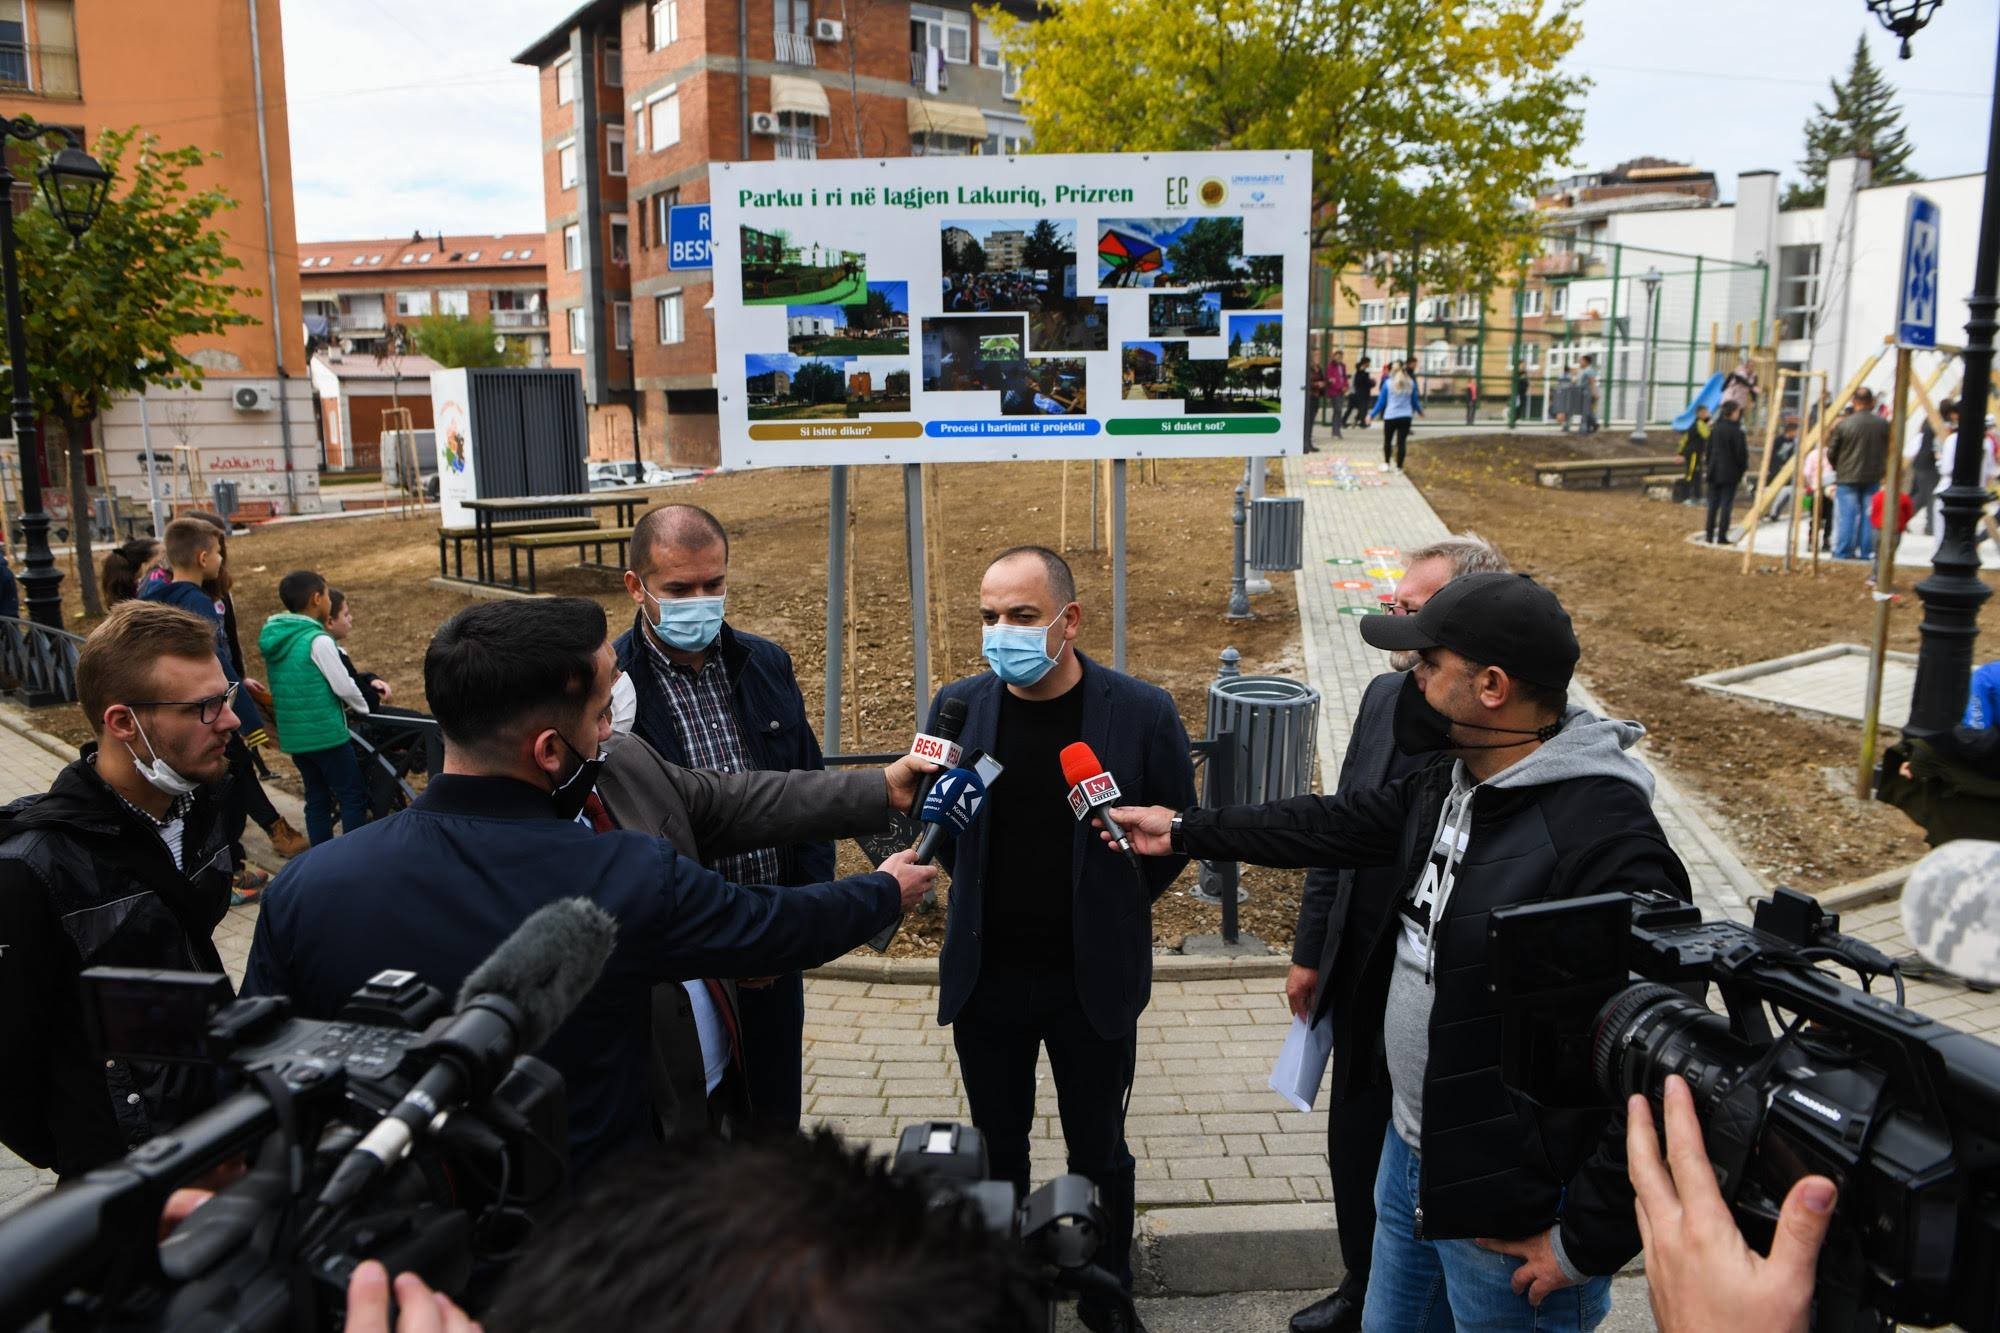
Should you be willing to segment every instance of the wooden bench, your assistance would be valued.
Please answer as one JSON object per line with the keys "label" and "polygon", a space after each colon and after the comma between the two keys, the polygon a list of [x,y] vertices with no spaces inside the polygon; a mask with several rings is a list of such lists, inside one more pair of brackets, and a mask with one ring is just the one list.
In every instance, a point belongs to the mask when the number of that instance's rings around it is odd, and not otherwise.
{"label": "wooden bench", "polygon": [[1533,466],[1539,485],[1558,489],[1592,485],[1607,489],[1617,482],[1644,482],[1647,477],[1673,470],[1684,463],[1678,455],[1666,455],[1608,459],[1541,462]]}
{"label": "wooden bench", "polygon": [[[597,520],[593,517],[583,517],[510,520],[493,523],[491,530],[495,537],[561,531],[572,531],[595,527]],[[438,528],[438,543],[441,577],[454,576],[462,579],[462,543],[477,538],[477,528],[472,524]],[[452,547],[451,571],[448,576],[446,556],[447,542]]]}
{"label": "wooden bench", "polygon": [[1641,478],[1640,482],[1645,498],[1673,503],[1675,488],[1682,485],[1686,481],[1682,472],[1651,473]]}
{"label": "wooden bench", "polygon": [[[616,544],[618,569],[624,566],[626,547],[634,531],[632,527],[618,528],[594,528],[587,531],[553,532],[508,537],[506,543],[509,549],[510,569],[510,583],[519,586],[519,553],[527,552],[528,581],[527,590],[532,593],[537,590],[536,554],[540,549],[575,547],[578,551],[580,564],[592,563],[601,568],[613,568],[603,562],[603,549],[606,544]],[[585,547],[594,548],[594,561],[584,561]]]}

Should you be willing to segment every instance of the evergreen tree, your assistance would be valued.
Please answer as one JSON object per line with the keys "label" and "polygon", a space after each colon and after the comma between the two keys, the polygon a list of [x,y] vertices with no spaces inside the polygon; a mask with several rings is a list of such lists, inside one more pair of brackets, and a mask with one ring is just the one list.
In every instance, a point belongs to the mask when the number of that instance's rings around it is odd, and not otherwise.
{"label": "evergreen tree", "polygon": [[1901,123],[1901,108],[1893,104],[1894,90],[1871,59],[1864,35],[1859,37],[1846,79],[1829,82],[1833,100],[1831,108],[1817,103],[1804,128],[1805,157],[1799,164],[1804,180],[1787,187],[1783,207],[1816,207],[1824,204],[1827,166],[1835,158],[1857,154],[1872,157],[1871,181],[1875,184],[1892,184],[1917,179],[1906,163],[1912,150]]}

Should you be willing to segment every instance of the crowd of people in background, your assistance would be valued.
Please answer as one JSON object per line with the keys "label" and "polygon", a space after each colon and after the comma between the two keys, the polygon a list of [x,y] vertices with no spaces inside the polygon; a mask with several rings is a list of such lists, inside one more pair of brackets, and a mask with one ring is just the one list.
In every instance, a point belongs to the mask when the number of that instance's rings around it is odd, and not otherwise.
{"label": "crowd of people in background", "polygon": [[[176,606],[212,624],[216,660],[232,690],[231,707],[239,723],[226,740],[230,774],[245,800],[248,819],[264,830],[277,856],[286,860],[334,836],[335,823],[349,831],[370,819],[371,807],[347,726],[348,717],[380,712],[415,715],[387,707],[393,688],[380,677],[357,671],[338,643],[352,631],[352,605],[318,575],[305,570],[288,575],[278,584],[283,611],[265,621],[258,644],[270,682],[248,674],[233,595],[236,580],[228,556],[229,525],[218,515],[196,511],[168,523],[163,539],[139,537],[110,548],[99,561],[99,591],[106,611],[132,600]],[[277,810],[263,784],[272,777],[265,751],[286,753],[298,770],[304,797],[306,830],[302,833]],[[240,842],[233,845],[232,906],[255,901],[271,877],[249,861]],[[302,647],[308,657],[296,658],[293,648]]]}

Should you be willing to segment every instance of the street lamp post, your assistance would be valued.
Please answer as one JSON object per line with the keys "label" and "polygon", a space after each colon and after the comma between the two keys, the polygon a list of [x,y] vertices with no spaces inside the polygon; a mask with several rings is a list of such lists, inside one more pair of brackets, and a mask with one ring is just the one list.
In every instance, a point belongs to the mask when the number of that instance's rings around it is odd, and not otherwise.
{"label": "street lamp post", "polygon": [[[40,439],[32,386],[30,382],[18,276],[13,190],[18,181],[0,150],[0,284],[4,284],[5,317],[12,391],[12,413],[20,460],[23,513],[19,524],[26,546],[23,582],[30,619],[39,624],[58,629],[64,625],[59,587],[62,577],[48,544],[49,516],[44,512],[40,476]],[[49,206],[73,237],[79,239],[95,220],[109,186],[111,173],[79,147],[73,133],[41,125],[26,116],[0,119],[0,148],[10,139],[35,142],[52,132],[64,133],[69,142],[37,171]],[[86,521],[87,515],[72,515],[72,523]]]}
{"label": "street lamp post", "polygon": [[1655,298],[1663,276],[1657,267],[1650,267],[1640,278],[1646,292],[1645,322],[1642,328],[1640,384],[1634,427],[1629,438],[1631,443],[1644,444],[1647,440],[1647,423],[1650,413],[1653,386],[1654,322]]}
{"label": "street lamp post", "polygon": [[[1918,664],[1904,736],[1934,744],[1949,737],[1965,709],[1980,608],[1992,593],[1978,576],[1976,525],[1986,499],[1979,481],[1983,449],[1979,447],[1986,417],[2000,284],[2000,143],[2000,100],[1994,101],[1990,112],[1982,210],[1962,362],[1963,376],[1959,412],[1962,435],[1970,431],[1971,439],[1956,448],[1947,488],[1938,494],[1945,525],[1933,555],[1933,573],[1914,587],[1924,606]],[[1938,0],[1869,0],[1869,8],[1903,43],[1902,56],[1909,56],[1909,40],[1928,20]],[[1995,89],[2000,93],[2000,49],[1996,49]]]}

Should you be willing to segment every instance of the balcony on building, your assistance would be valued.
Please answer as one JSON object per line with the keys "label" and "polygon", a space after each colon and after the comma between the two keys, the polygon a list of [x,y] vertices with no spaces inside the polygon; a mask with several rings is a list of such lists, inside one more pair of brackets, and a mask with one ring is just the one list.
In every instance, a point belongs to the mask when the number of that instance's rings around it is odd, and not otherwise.
{"label": "balcony on building", "polygon": [[[72,47],[27,43],[18,39],[21,24],[0,22],[0,93],[17,96],[30,95],[58,99],[75,99],[81,97],[78,52]],[[12,38],[5,35],[10,28],[13,32]]]}
{"label": "balcony on building", "polygon": [[337,311],[333,315],[331,324],[334,334],[349,336],[382,333],[386,328],[384,304],[378,297],[374,300],[342,298]]}
{"label": "balcony on building", "polygon": [[[930,56],[928,50],[913,50],[909,53],[910,69],[910,83],[916,87],[925,87]],[[949,65],[944,63],[940,57],[937,74],[938,78],[937,86],[939,91],[948,90],[950,86]]]}
{"label": "balcony on building", "polygon": [[503,290],[493,292],[490,314],[495,329],[501,331],[547,330],[549,321],[544,293],[538,290]]}
{"label": "balcony on building", "polygon": [[774,34],[774,59],[779,63],[811,67],[816,65],[814,38],[810,32],[779,29]]}
{"label": "balcony on building", "polygon": [[770,81],[771,107],[778,123],[774,144],[774,156],[781,160],[810,160],[818,157],[822,128],[830,124],[831,110],[825,86],[814,80],[774,74]]}
{"label": "balcony on building", "polygon": [[1579,276],[1585,271],[1586,255],[1581,251],[1557,251],[1536,256],[1531,265],[1533,276],[1548,277]]}

